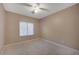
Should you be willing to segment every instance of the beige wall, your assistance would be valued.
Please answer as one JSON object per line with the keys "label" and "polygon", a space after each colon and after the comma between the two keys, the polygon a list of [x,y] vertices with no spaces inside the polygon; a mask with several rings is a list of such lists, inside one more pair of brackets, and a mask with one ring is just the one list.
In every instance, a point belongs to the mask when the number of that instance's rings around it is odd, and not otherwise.
{"label": "beige wall", "polygon": [[79,49],[79,4],[76,5],[69,8],[67,8],[54,14],[42,19],[41,21],[42,31],[43,38],[45,38],[51,41],[54,41],[58,43],[63,44],[70,47],[74,48]]}
{"label": "beige wall", "polygon": [[0,4],[0,49],[1,49],[4,43],[4,30],[5,18],[5,12],[2,4]]}
{"label": "beige wall", "polygon": [[[5,37],[6,35],[5,40],[5,44],[14,43],[18,41],[20,41],[23,40],[21,41],[25,40],[32,39],[36,38],[40,36],[40,27],[39,20],[37,19],[24,16],[18,14],[7,12],[6,13],[6,26],[5,24],[6,28],[6,33]],[[36,33],[32,36],[26,37],[20,37],[19,34],[19,22],[22,21],[30,22],[34,23],[34,33]]]}

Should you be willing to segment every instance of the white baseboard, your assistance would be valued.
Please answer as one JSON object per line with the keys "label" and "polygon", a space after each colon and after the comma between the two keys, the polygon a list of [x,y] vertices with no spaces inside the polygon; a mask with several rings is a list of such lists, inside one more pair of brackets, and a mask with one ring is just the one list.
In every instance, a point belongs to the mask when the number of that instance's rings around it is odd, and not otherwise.
{"label": "white baseboard", "polygon": [[16,45],[24,43],[31,42],[31,41],[41,39],[39,38],[35,39],[27,40],[20,41],[13,43],[9,43],[11,44],[4,45],[4,47],[8,47],[14,45]]}
{"label": "white baseboard", "polygon": [[45,41],[51,44],[64,48],[69,49],[71,50],[79,53],[79,50],[69,47],[65,45],[60,44],[53,41],[48,40],[46,39],[42,39]]}

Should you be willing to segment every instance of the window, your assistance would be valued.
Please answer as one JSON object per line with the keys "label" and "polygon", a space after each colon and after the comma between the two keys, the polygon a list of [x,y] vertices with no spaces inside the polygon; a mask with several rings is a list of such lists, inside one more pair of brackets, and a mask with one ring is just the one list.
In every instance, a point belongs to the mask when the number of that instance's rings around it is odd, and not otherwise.
{"label": "window", "polygon": [[33,35],[34,33],[34,27],[33,23],[25,22],[21,22],[19,23],[20,29],[20,36],[24,36]]}

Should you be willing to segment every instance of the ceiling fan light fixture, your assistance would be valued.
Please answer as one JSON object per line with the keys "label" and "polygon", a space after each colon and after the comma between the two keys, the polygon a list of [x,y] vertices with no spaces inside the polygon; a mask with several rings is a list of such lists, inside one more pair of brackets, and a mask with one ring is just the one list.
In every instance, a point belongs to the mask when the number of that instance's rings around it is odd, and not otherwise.
{"label": "ceiling fan light fixture", "polygon": [[36,7],[33,7],[33,13],[37,13],[39,11],[39,7],[38,6],[34,6]]}
{"label": "ceiling fan light fixture", "polygon": [[35,14],[39,11],[36,9],[32,11],[32,14]]}
{"label": "ceiling fan light fixture", "polygon": [[36,9],[33,11],[36,13],[39,11]]}

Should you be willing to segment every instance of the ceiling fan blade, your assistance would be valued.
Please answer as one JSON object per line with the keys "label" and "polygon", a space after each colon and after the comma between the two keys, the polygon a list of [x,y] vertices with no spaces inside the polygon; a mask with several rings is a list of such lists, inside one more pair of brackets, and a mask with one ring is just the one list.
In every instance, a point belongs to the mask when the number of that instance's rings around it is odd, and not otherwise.
{"label": "ceiling fan blade", "polygon": [[28,3],[20,3],[20,4],[26,6],[31,7],[33,6]]}
{"label": "ceiling fan blade", "polygon": [[48,9],[42,8],[40,8],[41,10],[48,11]]}

